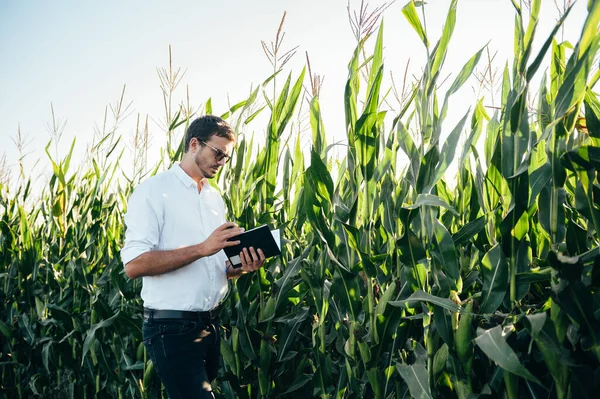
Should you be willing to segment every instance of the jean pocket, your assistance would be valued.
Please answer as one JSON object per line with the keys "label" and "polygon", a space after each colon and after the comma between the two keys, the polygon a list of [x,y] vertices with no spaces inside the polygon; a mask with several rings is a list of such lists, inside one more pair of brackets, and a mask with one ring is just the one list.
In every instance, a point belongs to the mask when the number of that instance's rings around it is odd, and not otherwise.
{"label": "jean pocket", "polygon": [[163,324],[164,332],[165,335],[175,335],[186,334],[191,332],[195,330],[197,326],[197,321],[192,321],[187,320],[183,321],[180,321],[176,323],[167,323]]}
{"label": "jean pocket", "polygon": [[142,324],[142,335],[144,343],[146,344],[150,343],[153,338],[160,334],[160,326],[154,323],[146,321]]}

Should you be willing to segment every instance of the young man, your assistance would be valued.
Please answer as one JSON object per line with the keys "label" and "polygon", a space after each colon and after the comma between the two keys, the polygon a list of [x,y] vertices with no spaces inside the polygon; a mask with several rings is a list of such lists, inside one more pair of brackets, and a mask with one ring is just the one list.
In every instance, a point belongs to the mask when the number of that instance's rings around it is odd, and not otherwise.
{"label": "young man", "polygon": [[265,258],[261,249],[246,248],[240,253],[242,268],[231,269],[222,249],[240,242],[227,240],[243,232],[235,223],[226,222],[224,202],[219,193],[206,183],[229,159],[235,140],[234,130],[219,117],[207,115],[197,119],[190,124],[185,137],[185,153],[181,162],[141,183],[130,197],[125,218],[126,229],[125,244],[121,252],[126,274],[132,279],[143,277],[141,296],[144,302],[143,340],[149,354],[170,398],[214,398],[210,382],[216,377],[220,356],[218,313],[218,305],[228,291],[227,279],[257,270],[263,266]]}

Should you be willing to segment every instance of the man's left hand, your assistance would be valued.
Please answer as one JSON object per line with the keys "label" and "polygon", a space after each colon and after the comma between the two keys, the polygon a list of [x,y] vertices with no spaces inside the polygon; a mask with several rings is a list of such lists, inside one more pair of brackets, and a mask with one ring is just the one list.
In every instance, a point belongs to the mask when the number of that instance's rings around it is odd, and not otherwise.
{"label": "man's left hand", "polygon": [[255,271],[259,269],[264,266],[265,258],[263,251],[260,249],[256,250],[252,247],[248,248],[243,248],[242,252],[240,252],[240,257],[242,265],[241,268],[243,271],[250,272]]}

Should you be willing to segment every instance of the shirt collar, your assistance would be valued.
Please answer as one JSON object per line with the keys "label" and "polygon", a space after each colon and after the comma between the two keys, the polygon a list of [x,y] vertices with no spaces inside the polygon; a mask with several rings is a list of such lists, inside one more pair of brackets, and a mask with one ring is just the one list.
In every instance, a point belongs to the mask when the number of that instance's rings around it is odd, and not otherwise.
{"label": "shirt collar", "polygon": [[195,187],[197,187],[197,183],[182,169],[179,163],[175,163],[171,166],[170,171],[171,171],[179,178],[186,188]]}

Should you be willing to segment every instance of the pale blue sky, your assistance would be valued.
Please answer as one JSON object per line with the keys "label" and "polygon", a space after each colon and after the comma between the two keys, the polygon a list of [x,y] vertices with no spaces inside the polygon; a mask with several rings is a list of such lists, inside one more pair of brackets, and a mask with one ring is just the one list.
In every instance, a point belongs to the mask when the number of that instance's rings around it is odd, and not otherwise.
{"label": "pale blue sky", "polygon": [[[44,169],[47,164],[42,150],[50,138],[45,125],[51,120],[50,105],[52,101],[57,116],[67,121],[61,147],[62,154],[76,135],[80,154],[93,135],[94,123],[101,123],[106,105],[117,100],[124,84],[128,85],[125,99],[132,102],[133,115],[121,127],[121,134],[131,135],[137,113],[159,119],[163,118],[163,105],[156,68],[168,65],[168,44],[173,48],[174,65],[187,70],[176,103],[182,98],[188,84],[193,105],[203,104],[208,97],[212,97],[214,113],[226,112],[227,94],[233,103],[244,99],[252,83],[256,85],[269,75],[271,67],[263,53],[260,40],[272,41],[283,12],[287,11],[284,48],[299,46],[298,53],[289,65],[295,76],[299,73],[305,60],[304,52],[309,51],[313,71],[325,77],[321,98],[326,129],[332,140],[344,137],[343,96],[348,61],[354,47],[354,39],[349,26],[345,0],[268,0],[251,2],[238,0],[222,1],[120,1],[84,2],[69,0],[51,1],[32,1],[0,0],[0,52],[3,56],[0,65],[0,157],[4,153],[11,168],[17,163],[18,155],[10,137],[15,137],[19,123],[22,133],[30,139],[28,163],[41,158],[38,168]],[[514,11],[509,0],[459,0],[456,28],[444,69],[445,74],[456,74],[467,60],[489,40],[492,52],[498,51],[494,66],[501,69],[512,54]],[[398,82],[410,57],[412,73],[418,74],[423,63],[425,49],[400,12],[407,0],[401,0],[393,4],[384,14],[385,25],[384,36],[386,77],[391,70]],[[430,0],[427,9],[427,24],[431,42],[438,39],[450,0]],[[474,102],[470,81],[453,99],[445,130],[449,130]],[[554,0],[543,0],[541,25],[537,33],[538,46],[546,39],[558,16]],[[565,38],[576,42],[586,13],[584,1],[579,0],[565,26]],[[164,139],[159,127],[151,122],[150,130],[154,140],[162,144]],[[360,0],[351,0],[351,8],[359,8]],[[262,126],[254,126],[256,134],[262,134]],[[371,9],[382,2],[372,1]]]}

